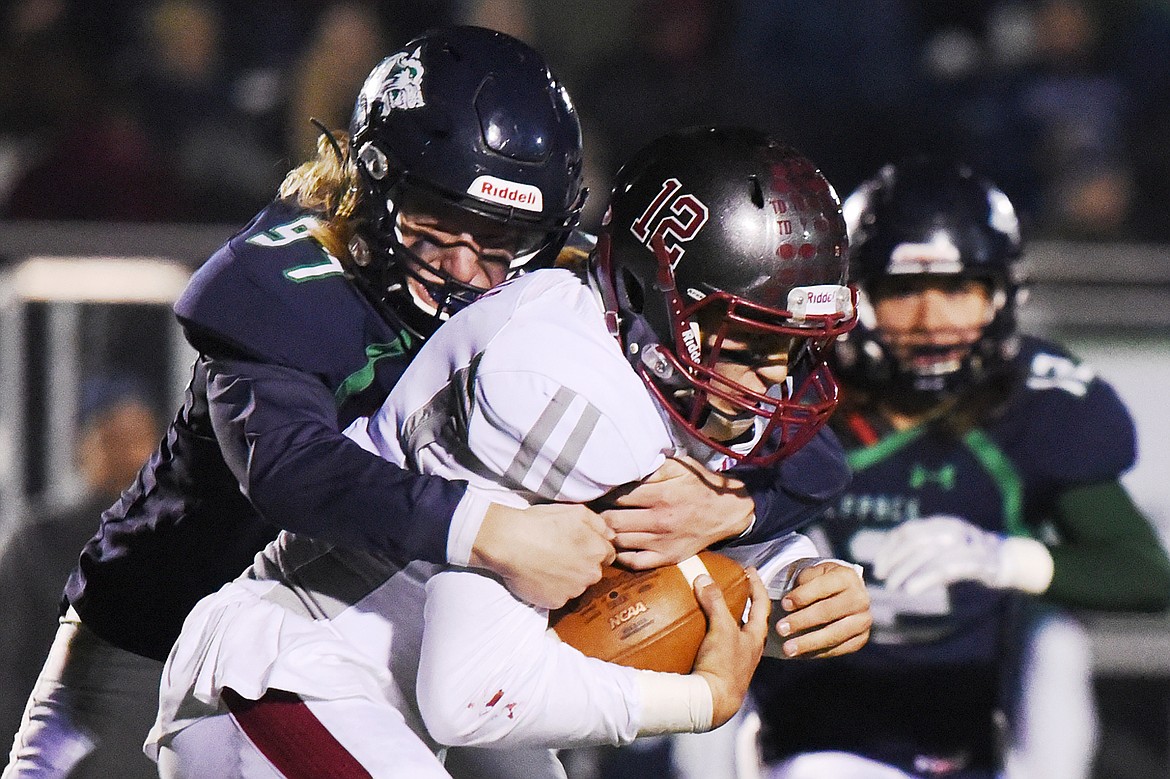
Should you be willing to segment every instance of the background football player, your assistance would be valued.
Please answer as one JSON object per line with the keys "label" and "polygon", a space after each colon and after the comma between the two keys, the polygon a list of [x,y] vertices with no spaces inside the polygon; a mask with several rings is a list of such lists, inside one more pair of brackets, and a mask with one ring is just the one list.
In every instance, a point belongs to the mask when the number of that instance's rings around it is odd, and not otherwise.
{"label": "background football player", "polygon": [[[853,299],[845,283],[845,231],[836,195],[810,161],[755,131],[700,129],[670,134],[646,147],[618,173],[608,225],[588,271],[540,270],[500,287],[451,319],[430,339],[377,414],[352,426],[354,440],[400,464],[468,482],[482,495],[517,506],[550,501],[586,502],[652,473],[680,450],[711,468],[772,465],[813,438],[836,403],[836,387],[822,351],[854,321]],[[474,572],[362,553],[285,532],[261,555],[248,573],[195,607],[167,663],[159,721],[151,738],[163,775],[271,776],[270,760],[287,777],[327,750],[333,762],[376,775],[446,776],[434,755],[443,745],[552,746],[627,742],[642,734],[708,730],[737,712],[768,632],[765,599],[784,599],[781,655],[837,655],[861,647],[870,627],[864,586],[851,565],[816,559],[807,538],[789,532],[767,546],[770,593],[754,574],[752,615],[739,627],[716,598],[704,602],[712,619],[694,671],[688,676],[639,671],[587,658],[549,636],[547,613],[515,598],[496,579]]]}
{"label": "background football player", "polygon": [[[844,209],[850,232],[851,277],[862,289],[859,324],[837,347],[834,365],[843,382],[841,408],[832,423],[845,444],[855,478],[819,528],[831,553],[867,566],[875,621],[871,643],[855,655],[819,663],[762,663],[752,687],[764,724],[763,747],[774,777],[990,777],[1025,760],[1026,776],[1075,777],[1087,773],[1093,745],[1092,701],[1087,698],[1089,658],[1071,622],[1029,614],[1053,606],[1124,610],[1162,610],[1170,597],[1170,565],[1155,533],[1118,481],[1136,457],[1132,420],[1111,387],[1062,347],[1017,333],[1019,224],[1005,193],[963,165],[922,157],[884,168],[847,198]],[[1018,706],[1006,692],[1016,679],[1071,672],[1045,689]],[[1064,732],[1049,733],[1034,713],[1043,708],[1063,722]],[[1046,734],[1055,736],[1054,750],[1035,749]],[[813,703],[794,711],[786,704],[795,696]],[[1004,713],[1012,727],[1001,733]]]}

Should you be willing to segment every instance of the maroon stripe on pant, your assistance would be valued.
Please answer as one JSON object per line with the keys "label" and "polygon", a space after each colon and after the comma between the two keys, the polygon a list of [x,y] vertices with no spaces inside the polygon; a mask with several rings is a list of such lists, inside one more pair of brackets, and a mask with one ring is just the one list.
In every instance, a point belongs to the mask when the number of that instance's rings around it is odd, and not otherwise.
{"label": "maroon stripe on pant", "polygon": [[313,779],[326,776],[338,779],[371,779],[371,775],[316,717],[296,694],[278,690],[270,690],[259,700],[255,701],[244,698],[229,688],[223,688],[222,696],[232,714],[246,735],[267,759],[288,779]]}

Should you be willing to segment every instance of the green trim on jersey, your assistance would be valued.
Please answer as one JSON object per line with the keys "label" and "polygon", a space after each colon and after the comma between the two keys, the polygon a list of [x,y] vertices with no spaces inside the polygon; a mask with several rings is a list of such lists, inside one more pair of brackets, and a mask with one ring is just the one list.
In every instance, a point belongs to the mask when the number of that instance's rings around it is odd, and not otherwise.
{"label": "green trim on jersey", "polygon": [[[1010,460],[996,444],[979,429],[969,431],[961,441],[997,486],[1001,496],[1005,530],[1012,536],[1031,536],[1023,520],[1023,483],[1017,470]],[[887,436],[872,445],[849,451],[846,456],[847,463],[852,470],[861,471],[882,462],[925,434],[928,428],[923,424]],[[919,487],[928,480],[938,481],[945,490],[953,486],[953,473],[941,473],[945,468],[937,474],[915,471],[911,477],[919,482],[911,485]],[[952,483],[946,484],[948,474]]]}
{"label": "green trim on jersey", "polygon": [[301,283],[344,275],[344,268],[338,260],[330,255],[326,254],[326,260],[318,263],[309,263],[285,269],[283,273],[284,277],[296,283]]}
{"label": "green trim on jersey", "polygon": [[848,452],[846,456],[847,463],[852,470],[862,470],[877,464],[890,457],[910,443],[923,435],[926,431],[925,426],[919,426],[897,432],[883,438],[871,446],[865,447]]}
{"label": "green trim on jersey", "polygon": [[410,352],[414,344],[410,334],[402,330],[393,342],[369,344],[364,348],[367,359],[366,364],[348,376],[337,389],[335,393],[335,400],[339,406],[352,397],[362,392],[372,385],[375,377],[377,361],[387,357],[400,357]]}
{"label": "green trim on jersey", "polygon": [[964,436],[963,443],[975,457],[998,486],[1002,499],[1002,510],[1006,531],[1010,536],[1031,536],[1023,520],[1023,484],[1018,471],[1012,462],[994,442],[980,430],[974,428]]}

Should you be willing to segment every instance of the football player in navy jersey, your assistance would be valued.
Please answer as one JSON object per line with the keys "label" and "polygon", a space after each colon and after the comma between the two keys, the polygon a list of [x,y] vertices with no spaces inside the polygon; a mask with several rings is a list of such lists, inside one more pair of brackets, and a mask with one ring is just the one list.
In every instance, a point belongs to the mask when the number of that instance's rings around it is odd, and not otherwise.
{"label": "football player in navy jersey", "polygon": [[158,449],[101,523],[67,584],[62,623],[13,745],[5,776],[149,776],[155,771],[140,749],[154,716],[161,665],[193,604],[242,572],[282,527],[344,547],[410,560],[467,564],[493,570],[517,595],[538,606],[558,606],[596,580],[618,543],[625,552],[678,560],[722,537],[786,532],[843,487],[848,475],[836,440],[821,435],[764,480],[693,474],[686,461],[672,461],[621,502],[633,520],[616,510],[600,515],[581,505],[551,505],[520,510],[489,501],[462,482],[406,472],[359,448],[339,430],[378,407],[421,343],[442,321],[482,292],[529,267],[551,264],[574,229],[583,199],[580,125],[568,95],[536,52],[505,34],[457,26],[425,33],[376,66],[360,92],[348,133],[324,133],[317,157],[289,173],[277,199],[199,269],[175,308],[188,339],[199,354],[184,402]]}
{"label": "football player in navy jersey", "polygon": [[[875,618],[870,644],[854,655],[816,663],[764,661],[752,684],[762,723],[762,748],[772,777],[994,777],[1013,759],[1026,760],[1035,726],[1014,702],[1017,674],[1029,675],[1027,630],[1056,631],[1071,667],[1086,666],[1065,620],[1036,617],[1046,606],[1148,611],[1166,609],[1170,595],[1170,563],[1156,535],[1118,480],[1136,458],[1133,422],[1112,388],[1064,348],[1017,332],[1019,228],[1014,209],[1005,194],[964,166],[924,157],[885,167],[844,202],[850,232],[851,279],[861,285],[860,323],[836,349],[835,368],[842,380],[842,405],[833,421],[855,475],[850,486],[817,527],[832,554],[865,565]],[[1073,700],[1040,702],[1061,716],[1084,717],[1059,739],[1061,752],[1033,775],[1072,777],[1087,770],[1093,742],[1091,703],[1066,682]],[[793,698],[826,705],[791,707]]]}
{"label": "football player in navy jersey", "polygon": [[[714,472],[739,464],[767,467],[812,441],[837,402],[836,386],[822,353],[855,319],[853,296],[845,284],[845,227],[836,193],[808,159],[760,132],[731,128],[696,128],[669,134],[648,144],[618,173],[606,226],[587,270],[544,269],[500,286],[451,319],[426,344],[377,413],[346,430],[367,449],[423,472],[468,480],[473,488],[515,505],[553,501],[587,502],[646,476],[682,449]],[[163,776],[276,776],[310,776],[326,751],[336,775],[449,776],[436,758],[445,745],[527,747],[629,742],[641,734],[701,731],[724,722],[739,709],[769,628],[759,608],[768,599],[798,604],[784,618],[800,637],[774,642],[779,655],[846,653],[864,644],[869,624],[865,586],[853,566],[817,558],[808,539],[791,532],[762,544],[720,547],[759,567],[746,626],[710,611],[709,634],[691,675],[637,671],[588,658],[549,635],[549,615],[510,596],[493,577],[342,548],[284,531],[245,574],[195,605],[168,659],[160,695],[160,716],[148,743]],[[645,637],[662,625],[651,612],[621,630]],[[679,567],[701,573],[694,557]],[[532,776],[514,764],[510,776]]]}

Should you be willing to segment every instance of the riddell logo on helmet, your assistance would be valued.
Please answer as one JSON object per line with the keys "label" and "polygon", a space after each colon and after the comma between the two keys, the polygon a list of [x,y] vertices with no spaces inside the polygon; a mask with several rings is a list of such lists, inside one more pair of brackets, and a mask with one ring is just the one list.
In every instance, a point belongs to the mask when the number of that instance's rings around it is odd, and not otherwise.
{"label": "riddell logo on helmet", "polygon": [[696,323],[691,322],[689,327],[682,332],[682,341],[689,357],[692,361],[697,363],[701,362],[701,351],[699,339],[699,330]]}
{"label": "riddell logo on helmet", "polygon": [[788,309],[794,319],[800,320],[811,315],[835,315],[848,313],[852,305],[852,298],[848,288],[840,285],[828,284],[793,288],[788,294]]}
{"label": "riddell logo on helmet", "polygon": [[543,201],[542,192],[535,186],[513,182],[487,175],[481,175],[474,180],[466,193],[483,200],[529,211],[539,212],[543,210]]}

